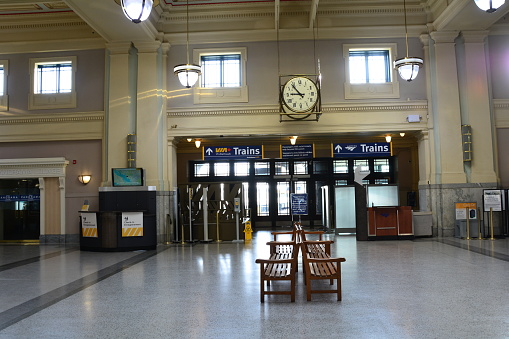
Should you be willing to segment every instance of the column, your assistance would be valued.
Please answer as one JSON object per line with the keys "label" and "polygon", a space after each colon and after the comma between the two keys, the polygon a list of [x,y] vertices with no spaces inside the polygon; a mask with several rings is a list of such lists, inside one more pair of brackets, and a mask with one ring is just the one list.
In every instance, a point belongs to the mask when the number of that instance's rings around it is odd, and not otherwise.
{"label": "column", "polygon": [[106,73],[107,71],[106,96],[107,100],[105,110],[105,133],[103,146],[104,150],[103,155],[103,181],[102,186],[111,186],[111,168],[121,167],[127,167],[127,135],[135,132],[133,103],[134,105],[133,91],[135,94],[135,88],[133,82],[134,73],[135,69],[132,64],[130,54],[132,45],[129,41],[119,43],[111,43],[107,45],[107,52]]}
{"label": "column", "polygon": [[163,82],[163,75],[166,71],[166,66],[163,62],[162,54],[161,50],[167,51],[167,46],[161,46],[161,42],[143,42],[135,43],[138,53],[138,71],[136,117],[137,151],[137,166],[145,168],[146,185],[151,186],[156,186],[158,191],[165,190],[167,185],[167,151],[166,147],[167,131],[165,90],[166,86]]}
{"label": "column", "polygon": [[485,51],[485,40],[488,34],[488,31],[462,32],[464,40],[465,54],[464,82],[463,87],[465,92],[463,96],[464,100],[463,110],[464,124],[469,124],[472,128],[472,143],[473,157],[470,165],[471,167],[470,182],[475,183],[497,183],[497,176],[495,170],[491,106],[490,101],[490,95],[488,87],[488,78],[487,59]]}
{"label": "column", "polygon": [[434,77],[431,82],[433,98],[433,116],[436,168],[436,184],[466,183],[466,177],[463,166],[461,127],[461,115],[457,67],[455,45],[455,40],[458,35],[457,31],[451,32],[432,32],[431,36],[435,43],[434,46],[433,64],[434,68]]}

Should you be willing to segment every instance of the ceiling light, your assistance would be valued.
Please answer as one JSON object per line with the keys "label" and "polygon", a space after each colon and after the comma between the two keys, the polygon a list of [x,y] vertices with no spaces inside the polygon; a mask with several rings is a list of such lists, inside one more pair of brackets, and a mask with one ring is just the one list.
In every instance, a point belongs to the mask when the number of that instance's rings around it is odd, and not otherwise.
{"label": "ceiling light", "polygon": [[198,78],[201,73],[201,67],[198,65],[190,64],[189,59],[189,0],[187,0],[186,7],[186,16],[187,20],[186,33],[186,46],[187,60],[187,64],[178,65],[174,67],[174,74],[177,75],[180,82],[184,87],[189,88],[193,86],[197,82]]}
{"label": "ceiling light", "polygon": [[404,6],[405,28],[406,58],[399,59],[394,62],[394,66],[398,71],[402,79],[410,82],[416,78],[418,74],[420,68],[423,67],[423,60],[419,58],[415,57],[409,57],[408,48],[408,32],[407,25],[406,4],[406,0],[404,0]]}
{"label": "ceiling light", "polygon": [[405,135],[405,132],[401,132],[400,135],[402,137],[406,136]]}
{"label": "ceiling light", "polygon": [[481,9],[489,13],[493,13],[494,12],[505,3],[505,0],[474,0],[477,6]]}
{"label": "ceiling light", "polygon": [[196,139],[195,142],[195,144],[196,148],[200,148],[201,144],[201,140],[200,139]]}
{"label": "ceiling light", "polygon": [[291,145],[295,145],[296,143],[296,139],[297,141],[298,136],[292,136],[291,135],[290,140]]}
{"label": "ceiling light", "polygon": [[187,141],[190,142],[192,141],[192,138],[187,138]]}
{"label": "ceiling light", "polygon": [[387,135],[385,136],[386,142],[390,143],[392,139],[393,138],[389,135]]}

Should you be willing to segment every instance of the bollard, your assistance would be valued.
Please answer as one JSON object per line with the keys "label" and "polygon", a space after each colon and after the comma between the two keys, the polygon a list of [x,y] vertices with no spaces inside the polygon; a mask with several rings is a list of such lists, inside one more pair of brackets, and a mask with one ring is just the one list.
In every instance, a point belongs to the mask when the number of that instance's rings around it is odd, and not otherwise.
{"label": "bollard", "polygon": [[478,214],[477,212],[478,218],[478,239],[481,240],[483,239],[482,235],[481,222],[480,215],[481,217],[480,210],[478,207]]}

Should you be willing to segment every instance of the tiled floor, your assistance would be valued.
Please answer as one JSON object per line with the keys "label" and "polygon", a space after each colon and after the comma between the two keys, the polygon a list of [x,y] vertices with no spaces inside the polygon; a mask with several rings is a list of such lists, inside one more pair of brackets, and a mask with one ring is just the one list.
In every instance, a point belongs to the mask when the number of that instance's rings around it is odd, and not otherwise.
{"label": "tiled floor", "polygon": [[335,240],[333,254],[347,258],[343,268],[343,301],[337,302],[334,294],[313,295],[313,301],[307,303],[301,269],[298,274],[296,303],[291,303],[288,296],[267,296],[264,305],[259,300],[259,270],[254,259],[267,257],[270,232],[256,232],[252,244],[220,243],[159,246],[157,251],[106,253],[82,252],[76,247],[0,245],[0,338],[341,338],[509,338],[509,240],[463,240],[451,238],[420,239],[413,241],[380,241],[358,242],[351,236],[326,236]]}

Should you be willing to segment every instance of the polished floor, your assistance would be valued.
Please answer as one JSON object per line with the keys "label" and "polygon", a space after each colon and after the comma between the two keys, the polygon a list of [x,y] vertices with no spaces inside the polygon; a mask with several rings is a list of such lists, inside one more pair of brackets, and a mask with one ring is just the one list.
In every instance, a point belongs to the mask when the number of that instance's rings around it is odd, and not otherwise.
{"label": "polished floor", "polygon": [[[301,269],[298,274],[296,303],[291,303],[288,296],[267,296],[264,304],[259,301],[259,269],[254,259],[267,257],[270,232],[256,232],[252,244],[226,242],[205,244],[159,246],[157,250],[113,253],[81,252],[78,247],[0,245],[0,338],[276,338],[509,338],[509,240],[464,240],[452,238],[430,238],[414,240],[357,242],[353,236],[326,236],[335,240],[333,254],[347,258],[343,266],[343,301],[337,302],[334,294],[313,295],[311,303],[306,301]],[[275,284],[274,288],[287,287]]]}

